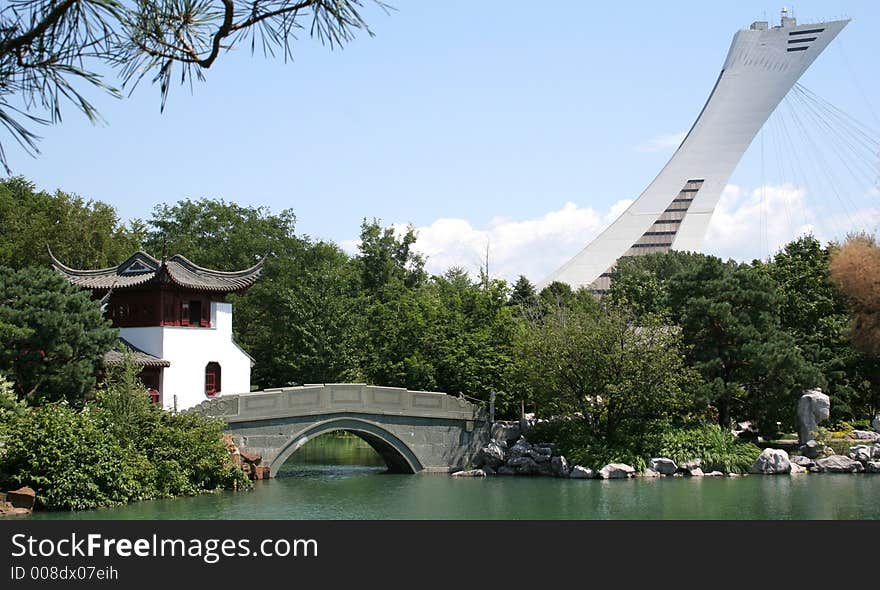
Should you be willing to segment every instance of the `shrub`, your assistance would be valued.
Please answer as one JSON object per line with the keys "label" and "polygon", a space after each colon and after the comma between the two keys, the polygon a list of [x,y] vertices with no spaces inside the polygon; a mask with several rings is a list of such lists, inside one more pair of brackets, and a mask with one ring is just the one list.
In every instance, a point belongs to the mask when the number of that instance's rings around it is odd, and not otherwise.
{"label": "shrub", "polygon": [[106,430],[89,408],[77,412],[64,402],[51,404],[29,411],[9,428],[5,457],[0,468],[0,478],[6,485],[29,486],[36,490],[38,506],[50,509],[78,510],[118,504],[134,499],[148,496],[140,480],[141,469],[146,459],[122,447],[112,433]]}
{"label": "shrub", "polygon": [[559,419],[536,424],[528,433],[527,438],[532,442],[543,442],[555,444],[556,453],[565,456],[569,463],[598,469],[609,463],[625,463],[633,466],[639,470],[644,470],[647,465],[645,458],[648,453],[645,448],[655,436],[648,435],[622,439],[613,444],[608,443],[597,437],[592,427],[587,421],[580,419]]}
{"label": "shrub", "polygon": [[743,473],[748,471],[761,452],[757,446],[740,440],[732,433],[713,424],[685,429],[667,431],[660,438],[660,444],[657,448],[655,456],[667,457],[679,462],[700,459],[705,467],[711,470],[719,470],[731,473]]}
{"label": "shrub", "polygon": [[[98,401],[78,411],[64,402],[48,404],[39,408],[26,409],[10,394],[4,381],[0,381],[0,428],[7,429],[5,455],[0,463],[0,484],[33,487],[41,508],[76,510],[115,505],[136,500],[188,495],[226,488],[247,489],[251,484],[240,467],[234,465],[222,441],[223,422],[193,414],[172,415],[151,404],[144,388],[136,378],[136,367],[127,361],[123,366],[112,369],[105,386],[98,394]],[[4,416],[16,416],[9,421]]]}

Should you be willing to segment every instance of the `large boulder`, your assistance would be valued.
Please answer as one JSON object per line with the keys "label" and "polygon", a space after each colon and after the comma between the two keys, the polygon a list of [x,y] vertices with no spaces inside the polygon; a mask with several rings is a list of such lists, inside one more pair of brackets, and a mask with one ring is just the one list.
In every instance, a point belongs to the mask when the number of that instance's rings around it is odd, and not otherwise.
{"label": "large boulder", "polygon": [[598,476],[594,470],[577,465],[571,469],[569,477],[572,479],[594,479]]}
{"label": "large boulder", "polygon": [[561,477],[568,477],[570,472],[569,466],[567,461],[564,456],[557,456],[551,458],[550,463],[552,472],[554,476]]}
{"label": "large boulder", "polygon": [[507,454],[508,460],[525,456],[529,456],[529,453],[532,449],[532,445],[526,439],[521,437],[509,450]]}
{"label": "large boulder", "polygon": [[823,459],[819,459],[816,463],[816,467],[821,471],[835,473],[861,473],[864,469],[863,465],[858,461],[842,455],[832,455]]}
{"label": "large boulder", "polygon": [[35,492],[31,487],[26,486],[16,490],[7,492],[6,495],[6,501],[10,503],[15,508],[19,508],[29,510],[33,510],[35,504],[36,496]]}
{"label": "large boulder", "polygon": [[805,467],[801,466],[796,463],[792,462],[790,466],[791,468],[790,474],[794,474],[807,473],[808,469]]}
{"label": "large boulder", "polygon": [[875,441],[873,442],[880,441],[880,433],[872,431],[858,430],[853,430],[850,436],[854,439],[858,440]]}
{"label": "large boulder", "polygon": [[677,471],[678,467],[673,459],[663,458],[652,458],[650,461],[650,469],[651,469],[663,475],[672,475]]}
{"label": "large boulder", "polygon": [[800,455],[811,459],[815,459],[832,454],[833,454],[833,450],[821,444],[815,440],[812,439],[799,446],[799,451]]}
{"label": "large boulder", "polygon": [[795,455],[790,457],[790,461],[793,465],[797,465],[807,469],[811,467],[815,464],[814,460],[808,457],[799,455]]}
{"label": "large boulder", "polygon": [[505,462],[505,450],[499,442],[493,440],[482,448],[475,458],[474,464],[478,467],[490,467],[496,469]]}
{"label": "large boulder", "polygon": [[791,465],[788,454],[784,450],[767,448],[763,450],[750,469],[750,473],[757,474],[787,474],[791,472]]}
{"label": "large boulder", "polygon": [[538,463],[534,461],[531,457],[521,456],[510,459],[505,466],[515,469],[516,473],[522,475],[530,475],[537,474],[539,471]]}
{"label": "large boulder", "polygon": [[604,466],[598,473],[598,477],[601,479],[618,479],[631,477],[635,475],[635,471],[634,467],[620,463],[613,463]]}
{"label": "large boulder", "polygon": [[819,389],[816,389],[805,392],[798,401],[797,410],[798,434],[800,443],[803,444],[810,440],[815,439],[818,431],[818,424],[828,419],[830,412],[830,398]]}
{"label": "large boulder", "polygon": [[865,464],[865,469],[867,473],[880,473],[880,461],[870,461]]}
{"label": "large boulder", "polygon": [[528,452],[528,456],[530,457],[538,463],[550,461],[552,455],[552,451],[546,447],[540,447],[535,444]]}
{"label": "large boulder", "polygon": [[681,462],[678,466],[678,471],[684,473],[689,472],[695,469],[702,468],[702,459],[693,459],[691,460]]}
{"label": "large boulder", "polygon": [[536,462],[537,467],[536,474],[542,476],[550,476],[554,475],[550,461],[545,461],[541,462]]}
{"label": "large boulder", "polygon": [[503,422],[499,421],[492,424],[491,434],[491,438],[497,442],[505,442],[508,446],[514,443],[520,438],[522,434],[519,424],[514,422]]}
{"label": "large boulder", "polygon": [[536,418],[534,413],[527,413],[524,417],[520,419],[519,424],[520,430],[522,435],[526,435],[531,428],[536,424]]}
{"label": "large boulder", "polygon": [[858,445],[850,447],[848,456],[852,459],[862,463],[866,463],[872,459],[874,450],[873,446],[861,445]]}

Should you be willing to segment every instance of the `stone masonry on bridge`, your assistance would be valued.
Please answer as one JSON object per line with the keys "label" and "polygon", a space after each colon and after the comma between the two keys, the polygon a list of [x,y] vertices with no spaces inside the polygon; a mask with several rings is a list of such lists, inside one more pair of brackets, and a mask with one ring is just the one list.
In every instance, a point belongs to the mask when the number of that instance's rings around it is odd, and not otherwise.
{"label": "stone masonry on bridge", "polygon": [[462,398],[440,393],[356,384],[326,384],[274,389],[244,394],[227,395],[205,401],[192,409],[204,415],[219,417],[228,422],[226,430],[243,452],[260,454],[274,477],[287,459],[310,440],[324,433],[341,430],[357,435],[373,447],[385,459],[390,471],[406,473],[447,472],[465,467],[480,448],[488,441],[489,424],[479,407]]}

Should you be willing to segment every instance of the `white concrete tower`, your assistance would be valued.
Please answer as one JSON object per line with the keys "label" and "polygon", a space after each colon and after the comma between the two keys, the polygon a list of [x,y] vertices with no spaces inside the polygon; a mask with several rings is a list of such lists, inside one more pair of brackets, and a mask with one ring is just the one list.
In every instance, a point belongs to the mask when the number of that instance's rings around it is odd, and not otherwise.
{"label": "white concrete tower", "polygon": [[541,288],[557,280],[575,288],[587,287],[601,294],[610,286],[610,273],[619,257],[677,250],[694,251],[700,248],[714,209],[725,186],[744,153],[770,115],[809,66],[847,24],[846,20],[800,25],[783,9],[780,25],[773,27],[762,21],[736,33],[721,71],[705,105],[685,138],[665,167],[628,209],[585,248],[543,281]]}

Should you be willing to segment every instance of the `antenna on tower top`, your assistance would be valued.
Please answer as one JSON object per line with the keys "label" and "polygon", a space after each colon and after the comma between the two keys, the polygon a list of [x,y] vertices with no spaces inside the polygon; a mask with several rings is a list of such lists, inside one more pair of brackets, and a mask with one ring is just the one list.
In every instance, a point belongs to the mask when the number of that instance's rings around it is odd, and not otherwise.
{"label": "antenna on tower top", "polygon": [[796,21],[793,15],[793,10],[789,10],[788,6],[783,6],[781,10],[781,14],[780,25],[783,27],[796,25]]}

